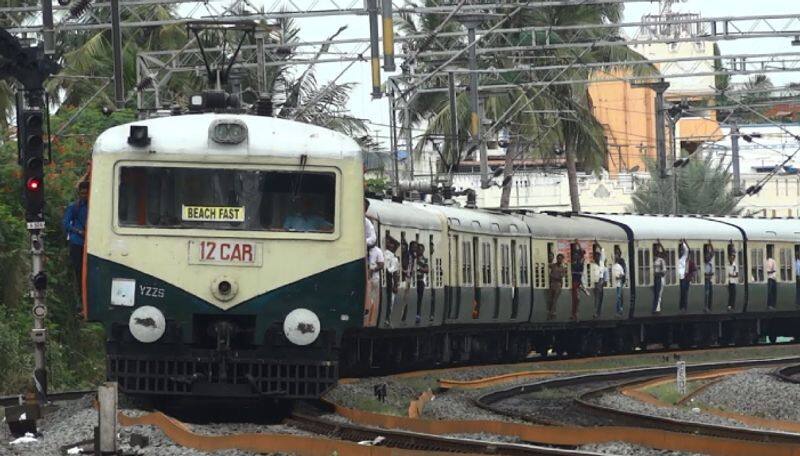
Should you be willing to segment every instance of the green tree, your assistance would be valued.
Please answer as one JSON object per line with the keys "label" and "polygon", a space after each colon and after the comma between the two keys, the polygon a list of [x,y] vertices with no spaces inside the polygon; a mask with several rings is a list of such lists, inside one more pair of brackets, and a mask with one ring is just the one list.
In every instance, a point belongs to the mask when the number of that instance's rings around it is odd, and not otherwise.
{"label": "green tree", "polygon": [[[592,76],[592,71],[582,64],[592,62],[624,62],[643,58],[625,46],[608,46],[580,52],[568,49],[525,51],[513,54],[499,53],[481,59],[479,63],[482,68],[515,68],[529,64],[533,58],[551,63],[572,64],[566,71],[508,71],[495,75],[482,75],[481,85],[517,83],[520,87],[499,95],[493,92],[487,96],[485,115],[490,118],[499,118],[510,106],[516,106],[501,127],[509,133],[510,141],[503,171],[503,189],[501,205],[508,206],[515,160],[520,156],[552,157],[556,145],[564,147],[573,211],[580,211],[577,183],[577,165],[596,172],[600,170],[607,154],[607,147],[604,130],[592,113],[587,84],[555,84],[545,88],[525,87],[525,83],[553,80],[586,80]],[[620,22],[623,6],[616,4],[523,9],[503,24],[509,27],[603,24]],[[427,129],[420,144],[429,137],[448,136],[450,116],[447,96],[442,95],[435,97],[416,97],[425,100],[414,105],[421,120],[427,121]],[[467,140],[466,133],[469,124],[468,101],[465,94],[460,94],[458,100],[460,135],[445,143],[443,157],[454,163]],[[549,42],[591,42],[620,36],[617,30],[605,28],[589,29],[548,33]],[[534,39],[529,31],[515,34],[490,35],[481,46],[529,45]],[[409,30],[430,32],[438,23],[423,17],[419,24],[403,26]],[[652,75],[656,71],[650,66],[622,66],[639,75]],[[462,40],[456,43],[447,43],[452,48],[464,47],[466,43]],[[536,36],[536,42],[545,42],[545,35]],[[503,17],[507,10],[498,10],[498,17]],[[620,68],[609,65],[606,71]],[[513,104],[522,97],[525,102]],[[550,112],[550,114],[535,114],[535,112]],[[487,27],[492,25],[490,21],[483,25]]]}
{"label": "green tree", "polygon": [[[692,158],[687,166],[678,169],[678,214],[697,214],[721,216],[738,214],[740,210],[737,207],[738,199],[732,192],[732,176],[725,165],[721,162],[713,160],[712,155],[698,156],[699,152]],[[639,185],[632,197],[632,212],[643,214],[673,214],[674,197],[673,180],[660,178],[657,162],[649,160],[647,164],[651,178]]]}

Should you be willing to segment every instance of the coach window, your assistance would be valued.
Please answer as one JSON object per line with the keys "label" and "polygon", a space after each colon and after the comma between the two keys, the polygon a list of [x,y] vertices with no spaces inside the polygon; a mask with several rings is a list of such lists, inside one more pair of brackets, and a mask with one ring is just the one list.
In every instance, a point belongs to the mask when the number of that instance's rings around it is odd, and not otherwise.
{"label": "coach window", "polygon": [[481,245],[482,277],[482,285],[492,285],[492,245],[488,242],[482,242]]}
{"label": "coach window", "polygon": [[474,284],[472,280],[473,276],[472,267],[473,269],[472,261],[473,257],[472,250],[472,242],[466,239],[462,244],[462,255],[461,259],[462,265],[462,285],[470,286]]}
{"label": "coach window", "polygon": [[665,257],[666,268],[665,283],[667,285],[673,285],[677,284],[676,275],[676,259],[677,253],[676,249],[665,249],[666,254]]}
{"label": "coach window", "polygon": [[753,278],[754,282],[765,282],[764,269],[764,248],[752,248],[751,251],[751,274]]}
{"label": "coach window", "polygon": [[780,280],[783,282],[792,281],[792,266],[793,262],[792,250],[789,248],[781,248],[779,252],[780,263],[779,263],[778,267],[780,271]]}
{"label": "coach window", "polygon": [[714,264],[714,283],[719,284],[725,284],[725,271],[728,261],[726,258],[726,249],[719,249],[714,252],[715,261]]}
{"label": "coach window", "polygon": [[529,284],[529,267],[528,248],[526,244],[521,244],[518,246],[519,252],[519,283],[521,287],[527,287]]}
{"label": "coach window", "polygon": [[690,249],[690,257],[695,266],[695,272],[691,280],[691,284],[702,284],[704,279],[703,274],[703,266],[701,250],[699,249]]}
{"label": "coach window", "polygon": [[505,286],[511,286],[510,253],[510,248],[508,244],[500,244],[500,260],[501,265],[500,274],[500,285]]}
{"label": "coach window", "polygon": [[639,248],[637,252],[637,267],[638,285],[643,286],[649,285],[651,280],[651,270],[650,257],[651,253],[649,249],[643,249]]}
{"label": "coach window", "polygon": [[120,226],[149,228],[204,229],[246,231],[312,232],[330,233],[334,231],[335,211],[336,177],[333,173],[252,170],[248,169],[125,166],[120,169],[117,214]]}

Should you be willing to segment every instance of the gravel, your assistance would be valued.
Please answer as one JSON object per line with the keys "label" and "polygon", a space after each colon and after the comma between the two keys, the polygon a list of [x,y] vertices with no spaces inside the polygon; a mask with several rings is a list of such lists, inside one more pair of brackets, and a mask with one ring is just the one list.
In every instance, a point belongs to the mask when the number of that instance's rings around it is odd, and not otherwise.
{"label": "gravel", "polygon": [[594,444],[579,446],[579,450],[587,451],[618,456],[704,456],[706,455],[696,453],[674,452],[676,451],[654,449],[630,444],[623,442],[609,442],[601,444]]}
{"label": "gravel", "polygon": [[[14,439],[4,422],[0,423],[0,455],[6,456],[53,455],[60,455],[62,447],[71,448],[78,442],[90,440],[93,436],[93,430],[97,422],[97,413],[92,407],[92,397],[85,397],[79,400],[60,402],[56,410],[46,415],[39,423],[40,435],[33,441],[22,443],[10,444]],[[209,453],[182,447],[174,443],[157,428],[152,426],[132,426],[119,428],[120,449],[127,455],[146,456],[197,456],[201,455],[246,456],[257,454],[238,450],[223,450]],[[193,432],[205,435],[218,435],[248,433],[308,435],[312,434],[282,424],[266,425],[247,423],[225,423],[218,424],[188,425]],[[144,448],[132,447],[130,443],[132,434],[144,435],[150,443]],[[130,416],[138,416],[148,412],[135,409],[122,409],[122,412]]]}
{"label": "gravel", "polygon": [[619,393],[610,393],[595,399],[595,402],[605,406],[636,413],[642,413],[696,423],[716,425],[746,427],[743,423],[737,421],[712,414],[703,412],[695,412],[688,408],[672,407],[662,407],[639,401]]}
{"label": "gravel", "polygon": [[695,401],[704,404],[723,410],[770,419],[789,421],[800,421],[800,410],[797,406],[797,399],[800,392],[800,385],[783,382],[771,375],[772,369],[753,369],[729,377],[709,387],[695,397]]}

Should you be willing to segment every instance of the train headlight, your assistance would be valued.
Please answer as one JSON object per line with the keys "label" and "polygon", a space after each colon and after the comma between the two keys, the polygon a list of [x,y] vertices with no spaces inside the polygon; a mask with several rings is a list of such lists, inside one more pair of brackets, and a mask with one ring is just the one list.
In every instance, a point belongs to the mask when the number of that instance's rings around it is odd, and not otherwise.
{"label": "train headlight", "polygon": [[145,343],[151,343],[156,341],[162,337],[165,331],[166,323],[163,313],[157,308],[150,306],[143,306],[136,309],[131,315],[129,322],[129,329],[133,336],[139,341]]}
{"label": "train headlight", "polygon": [[285,335],[289,341],[296,345],[304,346],[313,343],[318,337],[320,333],[320,321],[317,315],[313,312],[307,309],[300,308],[294,310],[287,315],[284,321],[283,327]]}
{"label": "train headlight", "polygon": [[212,123],[210,129],[210,136],[213,141],[224,144],[238,144],[244,141],[247,137],[248,131],[245,123],[236,119],[227,119],[225,120],[218,120]]}

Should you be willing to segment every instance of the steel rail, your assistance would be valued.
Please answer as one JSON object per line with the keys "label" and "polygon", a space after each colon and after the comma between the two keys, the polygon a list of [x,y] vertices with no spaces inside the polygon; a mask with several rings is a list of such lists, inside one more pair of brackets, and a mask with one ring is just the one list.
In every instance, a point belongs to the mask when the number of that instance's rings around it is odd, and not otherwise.
{"label": "steel rail", "polygon": [[284,423],[310,432],[334,438],[350,441],[372,441],[382,436],[380,446],[413,450],[479,454],[487,454],[517,456],[543,456],[594,455],[598,453],[575,450],[557,449],[524,444],[515,444],[449,437],[409,431],[384,429],[332,421],[308,414],[300,413],[293,413]]}
{"label": "steel rail", "polygon": [[797,374],[800,374],[800,364],[795,364],[787,366],[777,369],[774,373],[775,377],[787,383],[800,384],[800,377],[797,377]]}
{"label": "steel rail", "polygon": [[[96,393],[96,390],[76,390],[72,391],[67,391],[55,393],[48,393],[47,398],[49,402],[58,401],[62,401],[79,399],[85,396]],[[20,395],[0,396],[0,407],[4,407],[18,405],[24,402],[25,395],[19,394]]]}
{"label": "steel rail", "polygon": [[[591,413],[631,427],[656,429],[686,434],[700,435],[719,438],[764,443],[774,443],[800,445],[800,435],[786,432],[757,430],[748,428],[685,422],[679,420],[641,413],[624,411],[593,403],[591,399],[619,388],[672,374],[676,368],[670,367],[639,368],[612,372],[593,373],[543,380],[493,392],[481,396],[475,400],[475,404],[482,409],[504,416],[539,423],[543,422],[526,414],[505,409],[497,403],[506,399],[546,389],[552,389],[589,384],[599,382],[622,382],[581,394],[572,400],[577,406]],[[704,372],[723,369],[761,367],[779,364],[798,363],[800,356],[773,359],[718,362],[692,365],[687,366],[687,373]]]}

